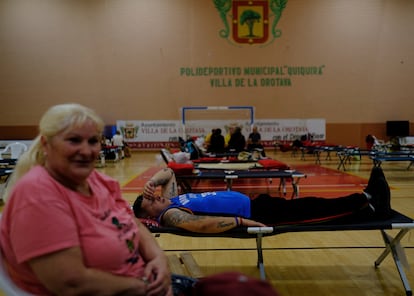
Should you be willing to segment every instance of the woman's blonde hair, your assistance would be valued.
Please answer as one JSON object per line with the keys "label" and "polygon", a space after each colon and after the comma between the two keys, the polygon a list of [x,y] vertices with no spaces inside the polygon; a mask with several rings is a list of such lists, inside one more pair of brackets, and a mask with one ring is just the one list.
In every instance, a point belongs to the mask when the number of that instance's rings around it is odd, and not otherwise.
{"label": "woman's blonde hair", "polygon": [[39,123],[39,134],[33,141],[29,148],[19,159],[6,188],[4,196],[4,200],[6,200],[15,183],[33,167],[37,165],[45,165],[45,159],[41,145],[41,136],[50,139],[67,129],[83,125],[87,121],[91,121],[95,124],[100,135],[102,134],[104,127],[104,121],[99,117],[95,111],[79,104],[70,103],[53,106],[44,113]]}

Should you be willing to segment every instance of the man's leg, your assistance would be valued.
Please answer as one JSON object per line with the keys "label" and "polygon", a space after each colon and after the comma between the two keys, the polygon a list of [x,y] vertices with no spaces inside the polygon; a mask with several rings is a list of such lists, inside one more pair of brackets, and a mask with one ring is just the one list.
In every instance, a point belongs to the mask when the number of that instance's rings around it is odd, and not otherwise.
{"label": "man's leg", "polygon": [[378,171],[378,168],[374,168],[371,173],[370,179],[364,193],[356,193],[344,197],[332,198],[306,197],[296,199],[288,200],[281,198],[273,198],[268,195],[261,195],[251,202],[251,207],[252,219],[260,221],[266,224],[291,223],[297,223],[321,221],[327,221],[346,217],[358,219],[363,218],[374,218],[384,219],[388,217],[391,211],[390,202],[390,190],[382,171]]}
{"label": "man's leg", "polygon": [[382,168],[378,167],[373,167],[371,171],[370,177],[368,181],[367,187],[363,190],[366,192],[372,192],[374,189],[376,185],[377,184],[373,184],[378,181],[377,180],[381,178],[385,179],[385,176],[383,172]]}
{"label": "man's leg", "polygon": [[390,217],[391,211],[391,202],[390,189],[385,177],[384,173],[380,167],[374,167],[371,172],[371,175],[366,188],[364,191],[368,194],[368,197],[370,204],[374,211],[376,217],[382,219],[386,219]]}
{"label": "man's leg", "polygon": [[267,224],[299,223],[325,221],[336,219],[351,215],[365,208],[368,208],[368,202],[367,195],[360,193],[356,193],[343,197],[333,198],[305,197],[294,199],[274,198],[267,195],[261,195],[251,202],[251,207],[252,219]]}

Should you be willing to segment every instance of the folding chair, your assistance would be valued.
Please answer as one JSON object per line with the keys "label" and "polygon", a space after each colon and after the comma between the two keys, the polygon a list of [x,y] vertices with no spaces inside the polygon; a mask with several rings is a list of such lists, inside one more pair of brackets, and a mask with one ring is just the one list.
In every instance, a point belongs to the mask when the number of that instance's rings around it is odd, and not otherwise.
{"label": "folding chair", "polygon": [[7,145],[4,149],[0,151],[0,160],[4,159],[3,154],[9,153],[10,155],[10,159],[18,159],[22,154],[28,150],[28,148],[26,144],[19,142],[15,142]]}

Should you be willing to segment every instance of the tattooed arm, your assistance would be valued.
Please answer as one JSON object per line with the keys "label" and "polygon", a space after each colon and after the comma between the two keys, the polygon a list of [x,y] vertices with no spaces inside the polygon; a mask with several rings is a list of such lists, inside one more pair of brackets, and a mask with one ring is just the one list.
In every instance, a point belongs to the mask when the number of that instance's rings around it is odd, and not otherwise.
{"label": "tattooed arm", "polygon": [[234,228],[238,226],[251,226],[262,227],[267,226],[259,222],[239,217],[206,216],[192,214],[180,209],[176,208],[171,208],[165,212],[162,218],[162,223],[164,226],[175,227],[181,228],[190,231],[200,233],[218,233],[226,231]]}
{"label": "tattooed arm", "polygon": [[171,198],[178,195],[177,184],[174,172],[169,168],[164,168],[153,175],[149,181],[145,183],[144,190],[144,197],[148,198],[152,198],[155,196],[155,192],[158,186],[161,186],[161,196],[167,198]]}

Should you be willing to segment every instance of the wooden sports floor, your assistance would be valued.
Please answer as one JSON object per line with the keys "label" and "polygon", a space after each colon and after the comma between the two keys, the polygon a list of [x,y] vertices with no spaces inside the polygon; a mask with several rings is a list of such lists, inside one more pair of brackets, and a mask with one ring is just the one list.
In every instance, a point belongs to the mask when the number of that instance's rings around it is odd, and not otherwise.
{"label": "wooden sports floor", "polygon": [[[283,234],[264,238],[263,243],[266,276],[281,296],[312,295],[353,295],[406,295],[394,263],[391,257],[387,257],[377,270],[374,266],[374,262],[385,247],[379,230],[369,231],[300,232]],[[204,275],[227,271],[239,271],[259,278],[259,272],[256,266],[256,245],[254,239],[184,237],[167,234],[162,234],[156,239],[167,254],[191,253]],[[340,196],[359,191],[367,180],[372,166],[371,160],[365,157],[360,160],[352,160],[345,172],[336,170],[339,163],[337,155],[331,154],[331,159],[325,159],[325,154],[321,155],[321,165],[315,165],[315,156],[306,154],[304,160],[298,155],[294,156],[289,152],[266,150],[267,156],[285,162],[294,168],[303,169],[310,175],[318,173],[326,176],[318,177],[312,185],[311,178],[300,181],[300,196],[324,194]],[[117,179],[125,188],[123,197],[132,202],[138,192],[125,187],[149,169],[163,165],[157,150],[153,152],[134,152],[131,158],[127,158],[115,163],[109,163],[99,170]],[[407,171],[407,162],[392,162],[381,164],[392,190],[392,207],[410,217],[414,217],[414,167]],[[406,251],[408,261],[414,268],[414,239],[410,233],[402,241]],[[414,272],[406,270],[411,287],[414,287]],[[393,236],[397,231],[390,231]]]}

